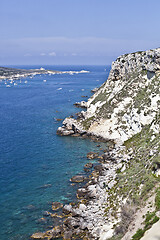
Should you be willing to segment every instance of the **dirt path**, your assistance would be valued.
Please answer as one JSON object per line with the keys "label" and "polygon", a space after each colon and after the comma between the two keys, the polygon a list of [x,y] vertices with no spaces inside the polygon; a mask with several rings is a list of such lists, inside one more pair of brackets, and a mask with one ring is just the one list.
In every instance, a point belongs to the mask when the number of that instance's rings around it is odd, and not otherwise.
{"label": "dirt path", "polygon": [[142,240],[160,240],[160,219],[158,222],[153,225],[151,229],[149,229],[141,239]]}
{"label": "dirt path", "polygon": [[[153,194],[147,201],[145,205],[146,206],[142,208],[137,211],[135,215],[134,219],[129,226],[128,231],[121,240],[130,240],[132,237],[136,232],[139,228],[143,228],[145,226],[142,224],[144,220],[143,216],[147,214],[148,210],[149,212],[153,212],[155,209],[154,205],[155,199],[155,194]],[[160,240],[160,238],[158,239],[155,240]],[[152,239],[148,239],[146,240],[151,240]],[[160,233],[160,228],[159,231]],[[147,239],[143,239],[145,240]]]}

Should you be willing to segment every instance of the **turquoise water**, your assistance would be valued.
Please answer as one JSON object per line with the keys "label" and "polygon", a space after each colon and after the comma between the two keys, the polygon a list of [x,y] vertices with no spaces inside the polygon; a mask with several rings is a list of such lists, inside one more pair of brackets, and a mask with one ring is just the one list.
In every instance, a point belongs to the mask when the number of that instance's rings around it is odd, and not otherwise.
{"label": "turquoise water", "polygon": [[[87,100],[87,98],[82,98],[81,95],[91,96],[90,90],[102,84],[107,78],[110,68],[105,66],[45,66],[46,69],[65,70],[74,70],[79,71],[83,69],[91,71],[88,73],[69,75],[70,74],[59,75],[44,75],[27,78],[16,81],[17,85],[10,84],[12,87],[7,87],[4,81],[0,83],[0,214],[0,240],[6,240],[29,239],[29,236],[36,231],[41,231],[46,230],[49,224],[55,224],[46,218],[42,223],[39,219],[43,216],[43,211],[51,211],[51,202],[56,201],[60,201],[64,203],[74,201],[76,197],[76,186],[71,186],[69,179],[74,175],[78,173],[83,173],[83,166],[87,161],[86,156],[87,152],[97,150],[97,144],[91,141],[78,138],[68,137],[61,137],[56,135],[56,130],[62,123],[55,120],[57,118],[64,118],[81,110],[76,108],[73,105],[76,101]],[[15,66],[21,68],[37,68],[41,66]]]}

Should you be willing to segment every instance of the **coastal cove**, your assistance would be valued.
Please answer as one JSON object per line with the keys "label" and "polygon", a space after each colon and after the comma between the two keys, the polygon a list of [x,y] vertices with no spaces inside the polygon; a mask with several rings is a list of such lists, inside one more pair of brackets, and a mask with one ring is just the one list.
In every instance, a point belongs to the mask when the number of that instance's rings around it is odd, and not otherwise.
{"label": "coastal cove", "polygon": [[[79,110],[73,104],[78,101],[87,100],[91,95],[91,89],[98,87],[107,79],[109,73],[110,67],[102,66],[45,66],[46,69],[61,71],[80,71],[83,69],[89,73],[73,74],[38,75],[32,78],[28,77],[19,80],[15,80],[16,85],[12,84],[8,89],[3,79],[0,83],[0,124],[1,128],[0,149],[1,147],[0,158],[1,169],[0,178],[0,187],[1,191],[0,208],[1,240],[13,240],[20,239],[27,240],[32,233],[39,231],[45,231],[51,223],[46,220],[40,220],[43,216],[43,212],[51,209],[52,202],[59,201],[65,204],[76,200],[76,192],[77,186],[71,186],[70,178],[78,173],[84,174],[83,166],[88,162],[86,156],[88,152],[97,150],[97,143],[86,139],[70,137],[61,137],[56,135],[57,128],[61,126],[62,122],[56,119],[63,119],[67,116],[73,115]],[[42,66],[13,66],[17,68],[28,69],[39,68]]]}

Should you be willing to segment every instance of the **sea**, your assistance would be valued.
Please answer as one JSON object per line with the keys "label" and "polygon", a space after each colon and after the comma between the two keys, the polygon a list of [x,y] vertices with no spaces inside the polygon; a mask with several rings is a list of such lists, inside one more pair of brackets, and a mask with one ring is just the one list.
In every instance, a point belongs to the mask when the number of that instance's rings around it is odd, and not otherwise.
{"label": "sea", "polygon": [[[64,137],[56,135],[57,128],[62,125],[62,121],[56,121],[71,115],[76,116],[75,114],[82,110],[72,105],[78,101],[86,101],[92,95],[91,90],[99,86],[106,81],[110,70],[110,66],[61,66],[8,66],[12,67],[26,69],[34,69],[42,67],[46,69],[64,71],[79,71],[83,70],[90,71],[87,73],[44,75],[37,75],[32,78],[30,77],[22,78],[11,83],[8,81],[0,81],[0,240],[28,240],[33,233],[46,230],[54,224],[48,217],[44,216],[44,211],[51,211],[52,202],[58,201],[64,204],[71,202],[76,201],[76,191],[78,184],[73,185],[70,181],[71,177],[77,174],[84,174],[84,166],[88,161],[86,157],[88,152],[97,150],[97,143],[88,139],[84,139],[77,137]],[[5,86],[10,85],[10,87]]]}

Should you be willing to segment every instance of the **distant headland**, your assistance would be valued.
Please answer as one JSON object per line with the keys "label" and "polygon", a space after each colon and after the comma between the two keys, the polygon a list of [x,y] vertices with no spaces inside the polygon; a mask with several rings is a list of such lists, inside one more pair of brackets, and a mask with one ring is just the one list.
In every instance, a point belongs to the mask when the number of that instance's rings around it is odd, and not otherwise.
{"label": "distant headland", "polygon": [[49,70],[45,70],[47,69],[40,67],[42,68],[36,69],[20,69],[4,67],[0,67],[0,80],[11,79],[19,79],[25,77],[32,76],[32,77],[36,75],[44,74],[48,74],[52,75],[57,74],[69,74],[71,75],[81,73],[85,73],[89,72],[85,70],[77,71],[63,71]]}

